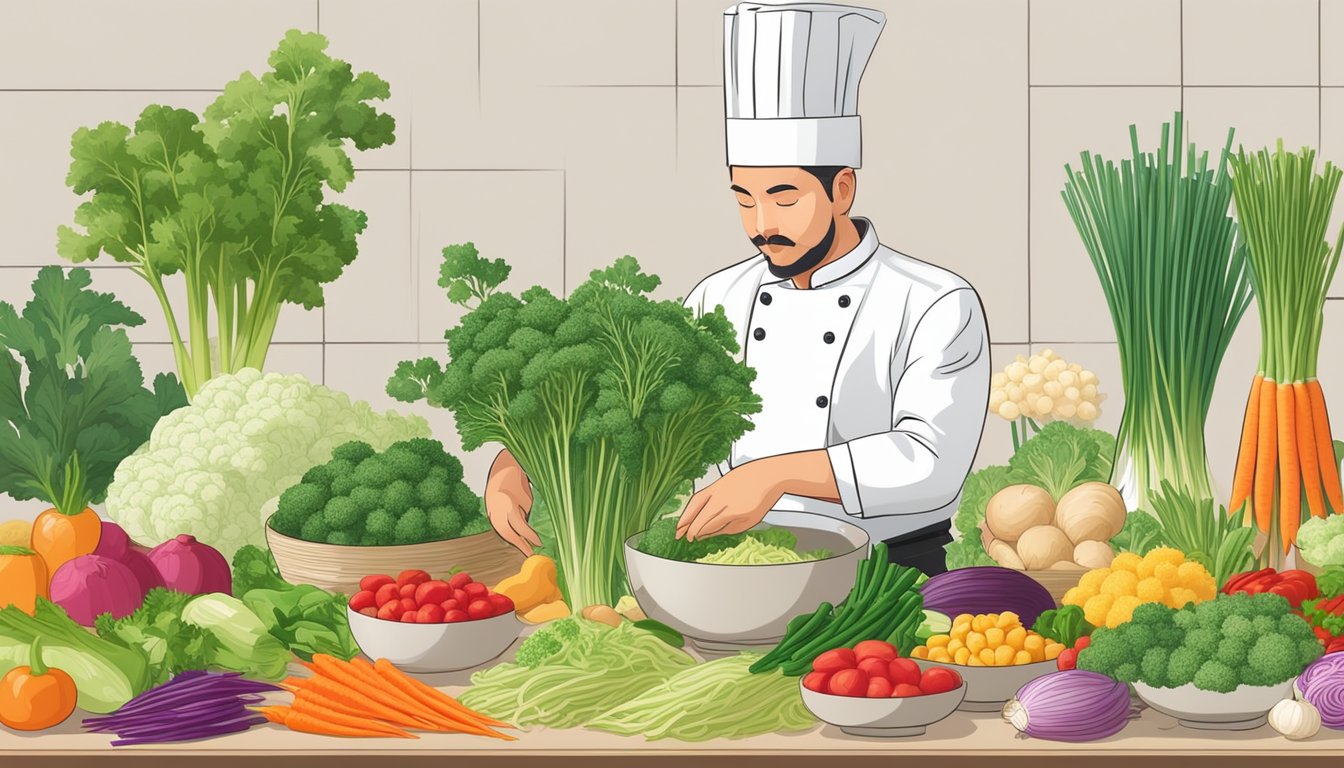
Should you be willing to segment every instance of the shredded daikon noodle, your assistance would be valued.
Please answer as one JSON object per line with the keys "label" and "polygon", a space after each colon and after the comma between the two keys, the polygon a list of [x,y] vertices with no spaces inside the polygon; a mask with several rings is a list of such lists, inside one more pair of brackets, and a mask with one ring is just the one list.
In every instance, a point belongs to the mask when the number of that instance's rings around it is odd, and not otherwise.
{"label": "shredded daikon noodle", "polygon": [[765,543],[749,535],[744,540],[732,547],[714,552],[699,558],[696,562],[707,564],[736,565],[762,565],[795,563],[826,558],[831,554],[824,549],[800,554],[791,548]]}

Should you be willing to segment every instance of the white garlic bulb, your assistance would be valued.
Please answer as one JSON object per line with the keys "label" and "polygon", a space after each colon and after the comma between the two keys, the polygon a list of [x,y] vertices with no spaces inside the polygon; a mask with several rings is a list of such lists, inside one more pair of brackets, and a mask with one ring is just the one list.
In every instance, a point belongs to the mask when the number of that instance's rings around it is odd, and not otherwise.
{"label": "white garlic bulb", "polygon": [[1317,709],[1311,704],[1304,700],[1285,699],[1274,706],[1268,714],[1268,723],[1273,729],[1288,739],[1297,740],[1310,738],[1318,732],[1321,726],[1321,717]]}

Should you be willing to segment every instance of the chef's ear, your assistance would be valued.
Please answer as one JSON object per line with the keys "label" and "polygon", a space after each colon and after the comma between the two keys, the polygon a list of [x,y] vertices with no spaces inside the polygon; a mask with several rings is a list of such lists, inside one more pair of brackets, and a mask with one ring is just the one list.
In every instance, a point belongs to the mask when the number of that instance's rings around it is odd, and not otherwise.
{"label": "chef's ear", "polygon": [[852,207],[856,192],[856,175],[854,169],[846,167],[837,174],[832,183],[832,199],[835,212],[841,215],[847,215]]}

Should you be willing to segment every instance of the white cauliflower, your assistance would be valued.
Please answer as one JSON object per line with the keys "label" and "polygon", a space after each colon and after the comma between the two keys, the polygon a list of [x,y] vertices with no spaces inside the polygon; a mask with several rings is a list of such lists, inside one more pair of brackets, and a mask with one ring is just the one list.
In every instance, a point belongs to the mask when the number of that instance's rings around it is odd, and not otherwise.
{"label": "white cauliflower", "polygon": [[363,440],[379,451],[400,440],[430,436],[429,424],[420,416],[375,412],[366,401],[353,401],[345,394],[311,382],[303,376],[246,370],[214,377],[198,392],[192,403],[165,416],[156,424],[148,441],[118,466],[106,500],[107,517],[121,525],[133,540],[151,546],[183,533],[192,535],[230,557],[245,544],[265,546],[262,507],[312,467],[329,461],[334,448],[348,441]]}

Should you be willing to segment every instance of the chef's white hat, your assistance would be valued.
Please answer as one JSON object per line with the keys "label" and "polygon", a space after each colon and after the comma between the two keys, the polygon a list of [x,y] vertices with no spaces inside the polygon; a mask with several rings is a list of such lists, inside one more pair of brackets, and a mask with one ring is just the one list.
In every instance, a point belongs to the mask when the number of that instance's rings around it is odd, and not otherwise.
{"label": "chef's white hat", "polygon": [[727,156],[729,166],[841,166],[857,168],[861,163],[861,133],[857,105],[859,82],[886,18],[880,11],[823,3],[798,3],[774,5],[743,1],[725,11],[725,76]]}

